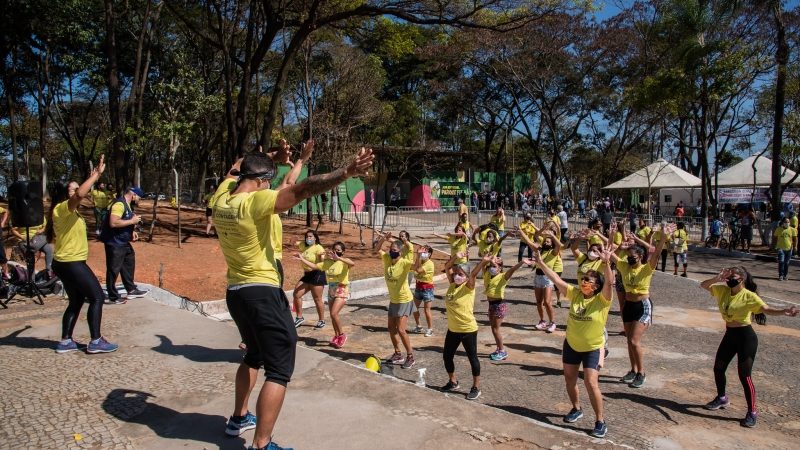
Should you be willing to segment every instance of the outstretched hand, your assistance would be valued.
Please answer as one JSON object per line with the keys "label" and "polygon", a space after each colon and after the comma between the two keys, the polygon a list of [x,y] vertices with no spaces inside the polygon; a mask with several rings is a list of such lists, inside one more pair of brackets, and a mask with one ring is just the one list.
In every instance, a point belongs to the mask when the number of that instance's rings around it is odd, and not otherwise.
{"label": "outstretched hand", "polygon": [[314,149],[314,140],[310,140],[303,144],[301,153],[300,158],[301,159],[306,162],[310,159]]}
{"label": "outstretched hand", "polygon": [[345,173],[348,178],[366,175],[374,159],[373,150],[362,147],[356,156],[345,169]]}
{"label": "outstretched hand", "polygon": [[663,232],[668,235],[670,235],[674,233],[677,229],[677,225],[673,223],[669,223],[664,226],[664,230]]}
{"label": "outstretched hand", "polygon": [[730,277],[733,272],[731,269],[727,268],[723,268],[718,275],[717,274],[716,280],[721,282],[725,281]]}
{"label": "outstretched hand", "polygon": [[94,168],[92,171],[92,175],[96,175],[99,177],[104,171],[106,166],[105,163],[104,154],[101,154],[98,163]]}

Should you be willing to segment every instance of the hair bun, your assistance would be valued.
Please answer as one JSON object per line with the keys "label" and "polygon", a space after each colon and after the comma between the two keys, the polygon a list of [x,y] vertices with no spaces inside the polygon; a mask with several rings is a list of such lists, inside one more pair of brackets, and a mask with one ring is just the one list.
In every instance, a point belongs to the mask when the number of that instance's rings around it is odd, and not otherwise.
{"label": "hair bun", "polygon": [[241,174],[240,170],[236,169],[231,169],[229,172],[229,174],[235,176],[239,176]]}

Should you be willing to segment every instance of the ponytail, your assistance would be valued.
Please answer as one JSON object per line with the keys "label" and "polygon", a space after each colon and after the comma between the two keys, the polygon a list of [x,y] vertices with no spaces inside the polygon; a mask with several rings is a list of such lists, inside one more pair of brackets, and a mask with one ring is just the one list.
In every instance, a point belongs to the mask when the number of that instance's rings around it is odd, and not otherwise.
{"label": "ponytail", "polygon": [[68,185],[56,182],[51,185],[49,190],[51,198],[51,206],[47,213],[45,233],[46,237],[48,243],[53,243],[55,236],[53,220],[53,212],[57,205],[67,200],[67,186]]}

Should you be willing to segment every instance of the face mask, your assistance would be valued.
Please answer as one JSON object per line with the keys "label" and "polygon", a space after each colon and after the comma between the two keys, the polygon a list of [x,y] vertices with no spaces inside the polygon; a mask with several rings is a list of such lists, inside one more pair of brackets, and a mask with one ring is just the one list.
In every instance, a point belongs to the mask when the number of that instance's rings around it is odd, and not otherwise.
{"label": "face mask", "polygon": [[548,251],[552,249],[553,247],[549,245],[542,245],[541,250],[544,251]]}
{"label": "face mask", "polygon": [[737,286],[741,283],[741,280],[737,279],[728,279],[727,281],[726,279],[726,284],[729,288],[733,288]]}
{"label": "face mask", "polygon": [[335,252],[336,256],[340,257],[344,254],[343,253],[342,251],[335,251],[334,254]]}
{"label": "face mask", "polygon": [[392,259],[395,259],[399,257],[400,256],[400,252],[398,251],[390,251],[389,254]]}
{"label": "face mask", "polygon": [[594,287],[591,283],[583,282],[582,281],[580,288],[581,291],[585,297],[593,296],[594,294]]}
{"label": "face mask", "polygon": [[598,259],[599,258],[599,254],[595,251],[591,251],[589,252],[588,252],[587,256],[589,260],[594,261]]}
{"label": "face mask", "polygon": [[455,284],[460,285],[466,282],[466,276],[462,275],[454,275],[453,280]]}
{"label": "face mask", "polygon": [[495,240],[494,237],[487,237],[486,240],[486,242],[492,244],[490,243],[494,243]]}
{"label": "face mask", "polygon": [[495,267],[490,267],[489,270],[489,272],[491,276],[495,276],[500,272],[499,268]]}
{"label": "face mask", "polygon": [[781,225],[783,227],[781,228],[787,229],[789,228],[789,224],[785,223]]}
{"label": "face mask", "polygon": [[424,252],[420,254],[420,258],[423,260],[428,260],[430,256],[430,254],[426,252]]}
{"label": "face mask", "polygon": [[306,245],[308,245],[310,246],[314,244],[315,242],[316,241],[312,238],[306,238],[305,241]]}
{"label": "face mask", "polygon": [[467,220],[466,218],[461,218],[461,222],[465,223]]}
{"label": "face mask", "polygon": [[637,258],[632,256],[628,256],[627,259],[627,263],[632,266],[637,264],[638,262]]}

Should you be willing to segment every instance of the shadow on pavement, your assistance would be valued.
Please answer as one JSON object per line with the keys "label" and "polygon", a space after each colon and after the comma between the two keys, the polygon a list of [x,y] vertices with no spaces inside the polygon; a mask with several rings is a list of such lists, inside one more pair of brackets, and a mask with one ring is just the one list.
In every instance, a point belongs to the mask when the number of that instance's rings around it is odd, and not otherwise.
{"label": "shadow on pavement", "polygon": [[527,344],[517,343],[504,343],[505,346],[515,350],[525,351],[523,352],[528,353],[548,353],[553,354],[560,355],[562,354],[562,350],[558,348],[551,347],[537,346]]}
{"label": "shadow on pavement", "polygon": [[20,337],[19,335],[32,327],[28,325],[23,328],[12,332],[4,337],[0,337],[0,346],[11,346],[28,349],[49,349],[54,350],[59,341],[43,339],[35,337]]}
{"label": "shadow on pavement", "polygon": [[156,397],[146,392],[124,389],[113,389],[101,404],[104,411],[117,419],[127,423],[137,424],[146,426],[160,437],[170,439],[199,441],[212,444],[222,449],[241,449],[245,443],[244,439],[231,437],[224,434],[227,418],[219,415],[211,415],[199,413],[183,413],[147,400]]}
{"label": "shadow on pavement", "polygon": [[567,429],[578,431],[586,431],[588,434],[589,429],[582,428],[563,422],[563,414],[553,413],[546,413],[533,410],[525,407],[513,405],[487,404],[489,406],[501,409],[521,416],[526,417],[548,424]]}
{"label": "shadow on pavement", "polygon": [[671,400],[654,397],[650,395],[646,396],[632,393],[617,392],[603,393],[607,398],[628,400],[632,402],[652,408],[668,420],[676,424],[679,424],[669,413],[673,412],[703,418],[725,421],[730,421],[739,422],[738,418],[723,417],[706,413],[703,405],[697,404],[689,404],[681,403]]}
{"label": "shadow on pavement", "polygon": [[204,346],[189,344],[180,344],[176,345],[172,343],[171,339],[163,335],[156,335],[161,341],[159,345],[151,348],[156,352],[169,355],[178,356],[182,356],[192,361],[204,363],[223,362],[239,363],[242,359],[243,351],[239,349],[212,349]]}

